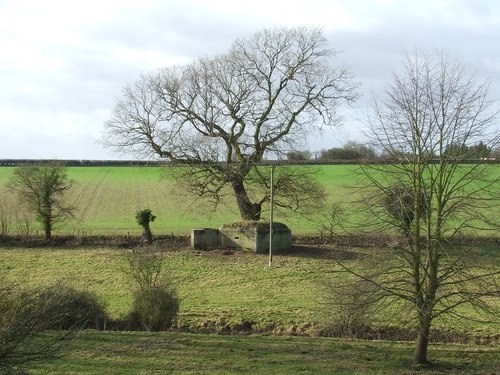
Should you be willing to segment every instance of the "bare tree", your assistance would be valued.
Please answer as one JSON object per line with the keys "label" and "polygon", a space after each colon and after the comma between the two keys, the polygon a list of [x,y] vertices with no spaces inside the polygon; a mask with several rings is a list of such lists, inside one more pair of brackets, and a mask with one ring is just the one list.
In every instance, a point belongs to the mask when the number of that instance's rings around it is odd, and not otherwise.
{"label": "bare tree", "polygon": [[492,148],[499,140],[498,129],[493,128],[496,113],[487,98],[488,84],[465,72],[464,67],[442,56],[436,59],[417,55],[407,57],[401,73],[395,75],[384,96],[374,102],[374,115],[370,121],[370,131],[374,147],[397,161],[390,165],[362,166],[364,175],[368,180],[373,193],[367,201],[369,209],[378,222],[401,233],[402,241],[383,261],[372,262],[371,271],[361,272],[343,265],[345,269],[377,288],[379,301],[397,303],[410,308],[410,316],[417,332],[415,358],[417,363],[426,363],[430,331],[434,319],[446,315],[461,318],[462,305],[472,305],[473,310],[491,314],[482,317],[499,321],[498,306],[488,304],[488,298],[499,296],[498,269],[491,265],[472,264],[461,247],[453,245],[452,240],[457,233],[469,233],[476,229],[498,229],[498,217],[491,214],[498,211],[500,188],[499,174],[491,170],[495,167],[477,160],[472,164],[462,164],[463,154],[446,152],[451,146],[476,144],[480,139]]}
{"label": "bare tree", "polygon": [[63,167],[56,165],[50,166],[23,166],[16,168],[13,175],[7,185],[12,190],[18,194],[20,201],[28,206],[42,226],[47,240],[51,239],[53,229],[56,224],[66,221],[72,214],[74,210],[72,206],[65,204],[63,199],[64,193],[71,188],[72,182],[68,177]]}
{"label": "bare tree", "polygon": [[[122,151],[133,151],[157,156],[192,167],[175,169],[176,176],[188,190],[217,203],[229,187],[234,195],[242,218],[248,220],[259,220],[263,204],[269,197],[261,191],[253,196],[249,191],[249,182],[258,171],[257,165],[262,163],[266,155],[276,155],[298,149],[304,142],[306,134],[319,131],[322,126],[334,126],[339,120],[337,109],[341,103],[354,101],[356,86],[348,69],[342,66],[331,66],[331,59],[335,54],[328,46],[321,30],[314,28],[282,29],[263,30],[246,39],[236,40],[228,52],[213,58],[201,58],[191,64],[178,67],[166,67],[144,76],[134,84],[125,88],[111,118],[106,124],[106,142]],[[302,190],[302,196],[311,198],[310,190]],[[258,189],[253,185],[253,194]]]}

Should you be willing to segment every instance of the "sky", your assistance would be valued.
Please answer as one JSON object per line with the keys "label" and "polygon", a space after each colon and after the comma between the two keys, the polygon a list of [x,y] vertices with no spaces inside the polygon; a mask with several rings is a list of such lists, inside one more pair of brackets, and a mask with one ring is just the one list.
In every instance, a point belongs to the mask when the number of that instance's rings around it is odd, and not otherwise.
{"label": "sky", "polygon": [[62,0],[0,0],[0,159],[134,159],[134,155],[118,154],[102,145],[104,126],[124,86],[137,80],[141,74],[163,66],[189,63],[199,57],[212,56],[227,51],[235,39],[248,37],[265,27],[322,26],[331,47],[338,51],[337,60],[348,65],[361,85],[361,98],[352,108],[344,107],[341,111],[344,120],[342,126],[309,138],[308,149],[314,151],[339,146],[350,140],[363,141],[363,121],[370,97],[380,95],[390,82],[392,73],[399,70],[405,54],[414,50],[445,53],[461,62],[481,79],[490,79],[490,98],[500,104],[500,0],[255,0],[250,1],[204,0]]}

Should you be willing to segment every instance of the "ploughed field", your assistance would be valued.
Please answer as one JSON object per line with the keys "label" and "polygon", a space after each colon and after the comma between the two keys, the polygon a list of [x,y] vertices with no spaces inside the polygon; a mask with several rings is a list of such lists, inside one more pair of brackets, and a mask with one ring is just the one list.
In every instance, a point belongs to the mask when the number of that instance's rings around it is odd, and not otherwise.
{"label": "ploughed field", "polygon": [[[86,235],[140,235],[140,229],[135,220],[135,214],[138,209],[150,208],[157,217],[152,226],[153,234],[189,234],[192,228],[218,227],[225,223],[236,221],[240,218],[235,202],[231,197],[223,202],[215,214],[212,207],[203,202],[174,193],[174,189],[182,193],[182,187],[176,186],[163,167],[67,167],[67,173],[75,182],[67,196],[68,200],[76,206],[75,218],[53,234]],[[352,193],[355,186],[354,173],[357,166],[340,165],[313,167],[319,170],[318,179],[325,187],[332,202],[347,202],[353,199]],[[21,219],[22,214],[15,196],[4,187],[14,167],[0,167],[0,210],[12,217],[12,221]],[[317,217],[312,216],[307,219],[293,216],[283,217],[278,215],[274,218],[289,225],[294,233],[306,233],[317,234]],[[269,216],[268,206],[264,208],[263,219]],[[16,234],[16,226],[12,225],[11,234]],[[36,223],[32,229],[36,232]],[[305,166],[300,168],[313,168]]]}

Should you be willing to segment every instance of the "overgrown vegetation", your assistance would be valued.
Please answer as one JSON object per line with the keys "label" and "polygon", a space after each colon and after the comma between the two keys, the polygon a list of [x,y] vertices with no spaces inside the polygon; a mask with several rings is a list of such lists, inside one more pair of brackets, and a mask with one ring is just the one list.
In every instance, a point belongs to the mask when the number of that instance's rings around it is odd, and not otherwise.
{"label": "overgrown vegetation", "polygon": [[170,328],[179,310],[180,302],[172,281],[167,275],[163,265],[163,257],[153,252],[152,249],[145,250],[141,249],[133,252],[127,255],[127,260],[128,266],[126,271],[130,276],[137,286],[133,294],[133,299],[132,308],[128,316],[129,329],[138,329],[150,331],[161,331]]}
{"label": "overgrown vegetation", "polygon": [[49,287],[38,286],[33,288],[27,288],[11,282],[2,277],[0,281],[0,372],[5,373],[15,372],[20,368],[25,368],[34,361],[38,361],[56,356],[68,345],[68,341],[74,338],[76,330],[89,327],[91,323],[97,323],[97,319],[104,320],[104,310],[93,295],[62,285],[53,285]]}
{"label": "overgrown vegetation", "polygon": [[59,318],[47,322],[47,328],[53,330],[96,329],[104,329],[108,320],[105,306],[93,292],[77,289],[71,286],[58,283],[45,288],[40,292],[40,298],[45,301],[45,306],[46,316],[54,316]]}

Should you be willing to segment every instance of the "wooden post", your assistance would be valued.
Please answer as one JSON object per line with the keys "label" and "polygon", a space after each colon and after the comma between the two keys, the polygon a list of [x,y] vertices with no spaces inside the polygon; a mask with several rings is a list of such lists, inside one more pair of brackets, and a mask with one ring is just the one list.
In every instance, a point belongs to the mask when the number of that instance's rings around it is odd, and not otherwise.
{"label": "wooden post", "polygon": [[273,226],[274,204],[274,170],[275,166],[273,163],[271,166],[271,174],[270,195],[270,214],[269,235],[269,266],[271,269],[272,265],[272,246]]}

